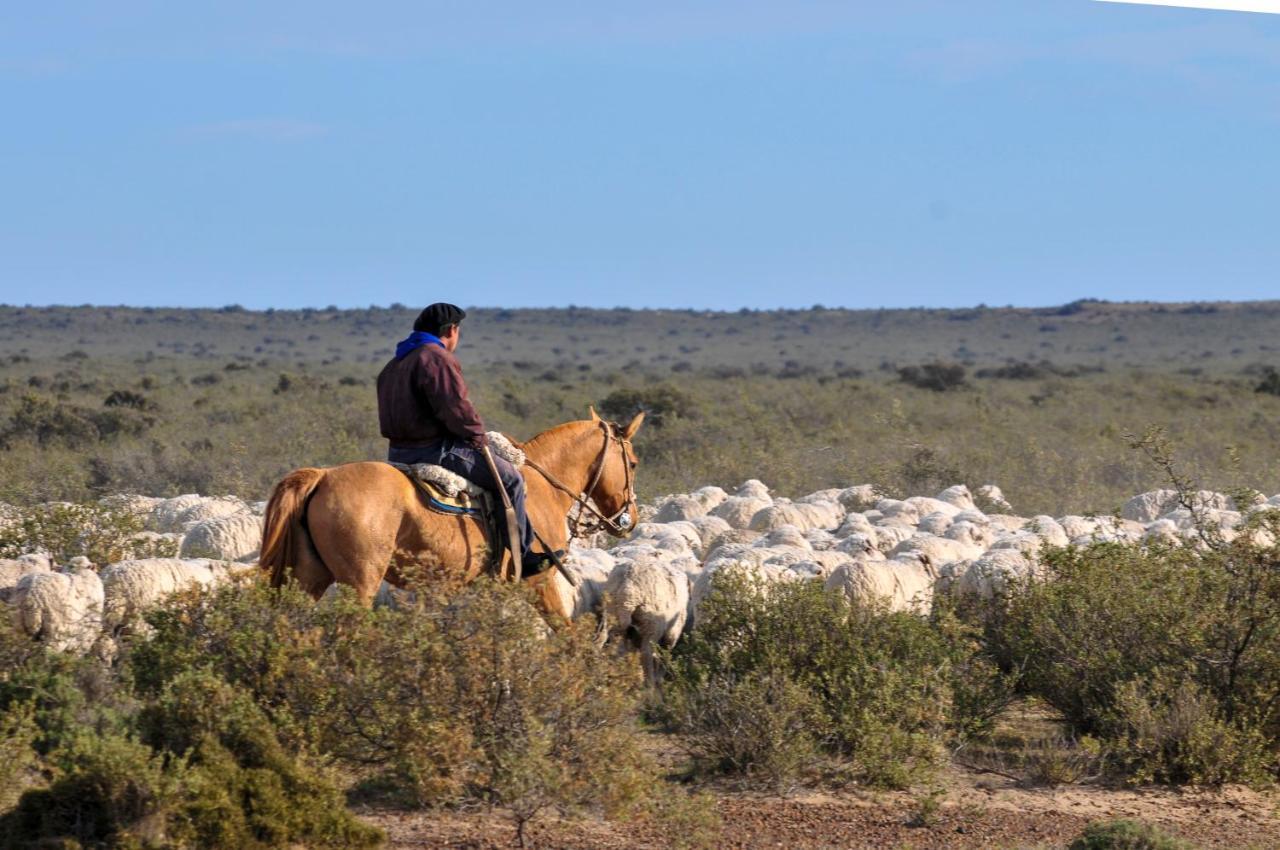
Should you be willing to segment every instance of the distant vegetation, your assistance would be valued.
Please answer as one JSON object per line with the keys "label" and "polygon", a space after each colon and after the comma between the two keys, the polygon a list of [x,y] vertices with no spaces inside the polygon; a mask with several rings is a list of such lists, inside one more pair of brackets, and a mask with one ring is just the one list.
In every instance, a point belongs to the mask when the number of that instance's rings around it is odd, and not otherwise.
{"label": "distant vegetation", "polygon": [[[644,409],[651,423],[640,435],[642,497],[759,477],[785,495],[873,480],[894,493],[956,483],[999,483],[1021,513],[1109,511],[1125,497],[1160,483],[1152,470],[1125,448],[1124,434],[1163,424],[1194,468],[1220,471],[1232,446],[1240,481],[1205,475],[1210,486],[1248,484],[1270,493],[1280,480],[1278,379],[1280,304],[1160,305],[1083,301],[1059,308],[884,311],[793,311],[473,310],[459,351],[477,404],[490,424],[523,439],[561,421],[585,416],[589,404],[616,419]],[[373,381],[392,346],[411,326],[412,309],[266,311],[0,307],[0,501],[82,500],[108,493],[233,493],[257,501],[288,468],[384,457],[376,420]]]}

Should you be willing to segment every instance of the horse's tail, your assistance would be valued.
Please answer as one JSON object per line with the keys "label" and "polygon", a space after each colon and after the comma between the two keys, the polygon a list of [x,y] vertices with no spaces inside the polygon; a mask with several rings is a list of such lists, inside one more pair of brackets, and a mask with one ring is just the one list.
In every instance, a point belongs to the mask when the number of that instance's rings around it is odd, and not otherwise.
{"label": "horse's tail", "polygon": [[275,487],[268,502],[264,517],[263,540],[259,561],[260,568],[270,571],[270,583],[273,588],[282,587],[287,581],[289,568],[297,564],[299,555],[308,543],[308,534],[303,521],[308,500],[324,476],[326,471],[316,468],[302,468],[289,473]]}

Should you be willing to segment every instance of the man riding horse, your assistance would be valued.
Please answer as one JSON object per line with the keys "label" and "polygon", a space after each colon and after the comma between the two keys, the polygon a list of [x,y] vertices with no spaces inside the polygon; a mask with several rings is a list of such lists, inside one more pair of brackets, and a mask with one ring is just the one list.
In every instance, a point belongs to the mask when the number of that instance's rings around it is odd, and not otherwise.
{"label": "man riding horse", "polygon": [[404,465],[427,464],[441,466],[490,491],[504,488],[516,513],[519,540],[507,542],[513,548],[518,545],[525,577],[538,574],[565,552],[533,552],[535,535],[526,511],[526,486],[522,474],[505,458],[493,457],[500,480],[495,480],[485,454],[487,443],[486,430],[478,413],[470,401],[459,362],[454,355],[460,336],[460,325],[467,313],[451,303],[434,303],[424,309],[413,324],[413,332],[396,346],[395,356],[384,367],[376,380],[381,434],[389,440],[388,461]]}

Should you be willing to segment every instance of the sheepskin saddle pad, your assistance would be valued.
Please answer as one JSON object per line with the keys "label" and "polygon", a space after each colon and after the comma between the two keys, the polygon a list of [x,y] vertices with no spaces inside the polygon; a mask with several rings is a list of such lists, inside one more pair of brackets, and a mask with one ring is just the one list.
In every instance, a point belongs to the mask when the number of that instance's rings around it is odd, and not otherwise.
{"label": "sheepskin saddle pad", "polygon": [[[479,514],[487,512],[487,504],[492,495],[484,488],[456,473],[441,466],[426,464],[409,465],[393,463],[394,467],[405,473],[423,489],[427,496],[430,507],[440,512],[449,513]],[[488,432],[490,447],[495,456],[503,458],[518,468],[524,466],[524,453],[499,432]]]}

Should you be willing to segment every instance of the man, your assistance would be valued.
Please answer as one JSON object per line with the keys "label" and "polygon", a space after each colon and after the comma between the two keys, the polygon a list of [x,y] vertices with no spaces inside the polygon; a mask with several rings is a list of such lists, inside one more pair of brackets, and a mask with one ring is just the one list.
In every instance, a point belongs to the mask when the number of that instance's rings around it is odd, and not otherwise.
{"label": "man", "polygon": [[496,491],[499,486],[505,487],[516,514],[524,575],[537,574],[551,563],[550,555],[531,552],[534,537],[526,512],[526,491],[523,476],[506,459],[494,457],[502,481],[496,483],[482,451],[487,443],[485,426],[468,397],[460,366],[453,354],[459,342],[460,324],[467,314],[459,307],[446,303],[435,303],[425,308],[414,322],[413,333],[397,345],[395,356],[382,370],[376,380],[381,434],[389,440],[388,461],[410,465],[424,463],[442,466],[485,488]]}

